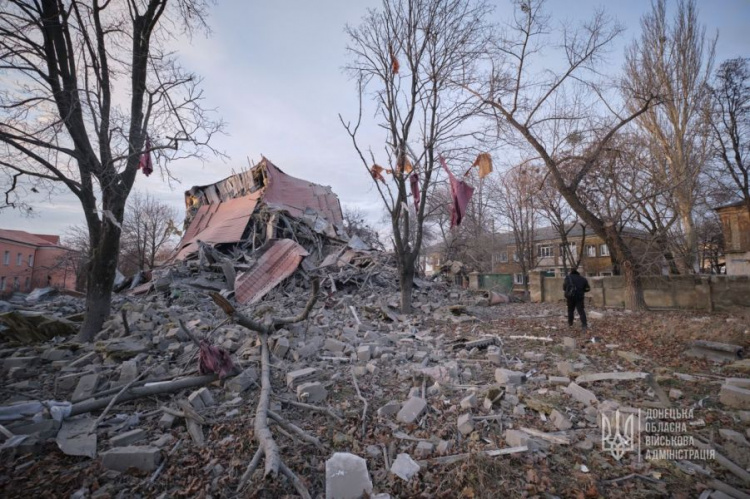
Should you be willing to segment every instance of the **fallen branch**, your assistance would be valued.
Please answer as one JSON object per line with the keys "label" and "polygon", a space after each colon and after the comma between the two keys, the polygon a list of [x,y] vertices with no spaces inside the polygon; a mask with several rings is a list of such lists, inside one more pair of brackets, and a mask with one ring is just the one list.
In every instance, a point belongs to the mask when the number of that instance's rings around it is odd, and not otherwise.
{"label": "fallen branch", "polygon": [[513,335],[509,336],[510,339],[519,340],[517,339],[524,340],[533,340],[547,342],[551,342],[554,340],[550,337],[546,337],[530,336],[525,334],[523,335]]}
{"label": "fallen branch", "polygon": [[214,373],[209,375],[184,378],[172,381],[164,382],[159,382],[141,387],[133,388],[126,391],[120,396],[107,397],[98,399],[89,399],[72,405],[71,412],[69,417],[90,412],[105,407],[116,397],[118,402],[124,402],[148,396],[157,395],[176,392],[184,389],[204,386],[219,379]]}
{"label": "fallen branch", "polygon": [[319,440],[315,437],[310,435],[299,427],[285,420],[278,414],[268,409],[268,414],[272,420],[287,431],[295,435],[303,441],[314,445],[322,450],[323,446]]}
{"label": "fallen branch", "polygon": [[362,420],[362,437],[364,440],[366,433],[366,417],[368,406],[366,399],[362,396],[356,379],[356,375],[354,374],[354,370],[351,370],[351,374],[354,386],[356,390],[358,398],[364,405],[363,409]]}
{"label": "fallen branch", "polygon": [[330,409],[326,407],[321,407],[313,405],[295,401],[290,400],[276,396],[275,398],[284,404],[287,404],[309,410],[323,413],[340,423],[344,423],[344,419],[337,415]]}
{"label": "fallen branch", "polygon": [[100,416],[95,420],[90,429],[88,433],[93,433],[106,415],[122,395],[126,391],[135,383],[146,375],[155,366],[152,365],[128,383],[113,397]]}
{"label": "fallen branch", "polygon": [[299,315],[280,318],[269,318],[261,322],[252,319],[237,311],[233,304],[220,294],[215,292],[209,293],[213,300],[222,310],[238,324],[257,333],[261,344],[261,367],[260,371],[261,385],[255,414],[254,427],[254,437],[259,447],[238,484],[237,493],[241,491],[248,483],[252,474],[259,464],[261,457],[265,460],[264,476],[277,477],[279,470],[289,479],[299,494],[304,498],[310,498],[309,491],[294,472],[289,469],[283,462],[280,455],[280,451],[269,428],[268,421],[269,417],[275,420],[285,430],[295,433],[300,437],[311,443],[318,440],[307,435],[304,431],[289,423],[270,411],[270,398],[272,391],[270,373],[270,354],[268,344],[268,338],[273,332],[286,325],[304,321],[309,315],[316,302],[319,289],[319,279],[313,278],[310,298],[303,310]]}
{"label": "fallen branch", "polygon": [[528,451],[528,446],[519,446],[517,447],[513,447],[501,449],[482,451],[478,453],[466,453],[428,459],[426,460],[418,461],[419,466],[428,466],[436,464],[450,464],[467,459],[476,455],[484,455],[490,457],[497,457],[497,456],[514,454]]}
{"label": "fallen branch", "polygon": [[750,499],[750,495],[730,485],[716,479],[712,479],[707,482],[706,485],[711,488],[717,490],[737,499]]}
{"label": "fallen branch", "polygon": [[706,450],[714,450],[716,462],[742,480],[747,484],[750,484],[750,473],[749,473],[738,465],[715,450],[713,446],[700,440],[695,438],[693,442],[696,447]]}

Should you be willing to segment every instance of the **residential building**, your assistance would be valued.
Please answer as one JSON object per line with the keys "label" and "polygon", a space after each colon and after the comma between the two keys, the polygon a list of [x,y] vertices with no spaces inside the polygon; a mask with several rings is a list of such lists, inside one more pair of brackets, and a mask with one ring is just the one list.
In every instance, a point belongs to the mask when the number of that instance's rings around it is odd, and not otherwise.
{"label": "residential building", "polygon": [[[578,269],[583,276],[610,276],[615,273],[610,254],[610,250],[605,241],[588,229],[585,233],[579,224],[568,231],[567,239],[570,251],[564,253],[574,255],[574,259],[578,260],[583,244],[583,255]],[[530,270],[544,272],[549,276],[564,276],[566,266],[569,271],[572,266],[569,257],[565,257],[567,266],[563,264],[563,251],[562,238],[555,227],[542,227],[536,229],[534,238],[535,266]],[[519,291],[527,278],[522,271],[513,233],[500,233],[495,236],[496,244],[492,259],[492,272],[513,275],[514,288]],[[623,230],[623,235],[633,251],[650,274],[664,273],[663,259],[659,253],[650,249],[647,240],[647,233],[627,228]]]}
{"label": "residential building", "polygon": [[26,293],[36,288],[49,286],[68,289],[75,289],[76,276],[74,258],[70,258],[75,252],[60,245],[60,237],[55,235],[32,234],[24,231],[0,229],[0,296],[5,296],[15,291]]}
{"label": "residential building", "polygon": [[724,249],[727,275],[750,275],[750,211],[744,201],[715,208],[721,220],[724,243]]}

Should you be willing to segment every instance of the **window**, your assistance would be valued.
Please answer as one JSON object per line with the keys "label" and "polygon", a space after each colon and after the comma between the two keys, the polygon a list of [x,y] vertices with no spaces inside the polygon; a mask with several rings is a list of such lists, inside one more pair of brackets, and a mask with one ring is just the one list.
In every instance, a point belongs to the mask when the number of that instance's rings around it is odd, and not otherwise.
{"label": "window", "polygon": [[539,245],[538,248],[538,256],[541,258],[548,257],[552,257],[553,255],[553,246],[551,245]]}
{"label": "window", "polygon": [[10,251],[5,251],[4,254],[4,265],[9,265],[10,263]]}
{"label": "window", "polygon": [[509,262],[508,261],[508,253],[506,252],[501,252],[500,255],[500,262],[505,263]]}
{"label": "window", "polygon": [[5,290],[6,282],[6,277],[2,276],[4,277],[0,277],[0,292]]}
{"label": "window", "polygon": [[599,244],[600,256],[608,256],[610,255],[608,247],[606,244],[601,244],[600,246]]}
{"label": "window", "polygon": [[513,256],[513,261],[515,262],[519,262],[519,258],[518,253],[514,251]]}
{"label": "window", "polygon": [[19,289],[19,279],[18,277],[14,277],[13,280],[13,290],[16,291]]}
{"label": "window", "polygon": [[577,254],[577,246],[575,242],[571,243],[567,243],[568,249],[567,253],[564,250],[565,245],[564,244],[560,244],[560,252],[561,256],[565,255],[567,257],[565,258],[570,257],[574,259],[576,258]]}
{"label": "window", "polygon": [[32,254],[30,254],[28,258],[28,265],[29,267],[33,267],[34,259],[34,255]]}
{"label": "window", "polygon": [[25,284],[24,289],[28,291],[30,288],[30,279],[31,278],[27,277],[25,279]]}
{"label": "window", "polygon": [[587,245],[586,248],[586,256],[591,257],[596,257],[596,246],[594,245]]}
{"label": "window", "polygon": [[23,257],[22,253],[18,253],[17,256],[17,266],[21,266],[22,265]]}
{"label": "window", "polygon": [[519,273],[515,274],[514,275],[514,283],[519,285],[523,285],[524,283],[524,275]]}

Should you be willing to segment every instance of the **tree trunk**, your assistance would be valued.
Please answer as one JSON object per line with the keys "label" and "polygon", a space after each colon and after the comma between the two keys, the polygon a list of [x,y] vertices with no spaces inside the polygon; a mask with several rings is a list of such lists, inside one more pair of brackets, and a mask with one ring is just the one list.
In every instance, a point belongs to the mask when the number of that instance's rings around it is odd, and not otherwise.
{"label": "tree trunk", "polygon": [[692,216],[692,214],[688,211],[683,210],[681,206],[677,206],[681,213],[680,212],[680,217],[682,229],[685,236],[686,244],[686,260],[685,264],[687,271],[697,274],[699,273],[699,264],[697,256],[698,250],[697,237]]}
{"label": "tree trunk", "polygon": [[637,270],[635,265],[632,261],[628,260],[622,263],[622,269],[626,282],[625,305],[626,309],[636,311],[647,310],[647,308],[643,294],[643,290],[641,278]]}
{"label": "tree trunk", "polygon": [[119,230],[108,221],[101,224],[103,228],[100,239],[94,250],[87,268],[87,278],[86,309],[85,318],[78,336],[80,342],[90,342],[101,329],[103,323],[110,313],[111,295],[115,277],[117,264],[117,257],[119,250]]}
{"label": "tree trunk", "polygon": [[401,312],[404,314],[412,314],[412,294],[414,278],[414,266],[413,265],[406,265],[401,269],[399,283],[400,283],[401,303]]}

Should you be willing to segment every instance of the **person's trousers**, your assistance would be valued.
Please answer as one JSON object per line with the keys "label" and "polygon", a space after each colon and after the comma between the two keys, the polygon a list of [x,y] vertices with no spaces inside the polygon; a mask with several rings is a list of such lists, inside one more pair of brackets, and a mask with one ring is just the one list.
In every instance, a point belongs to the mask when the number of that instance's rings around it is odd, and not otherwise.
{"label": "person's trousers", "polygon": [[581,321],[583,327],[587,327],[587,320],[585,311],[584,306],[584,296],[579,298],[567,298],[568,325],[572,325],[574,321],[574,311],[577,311]]}

